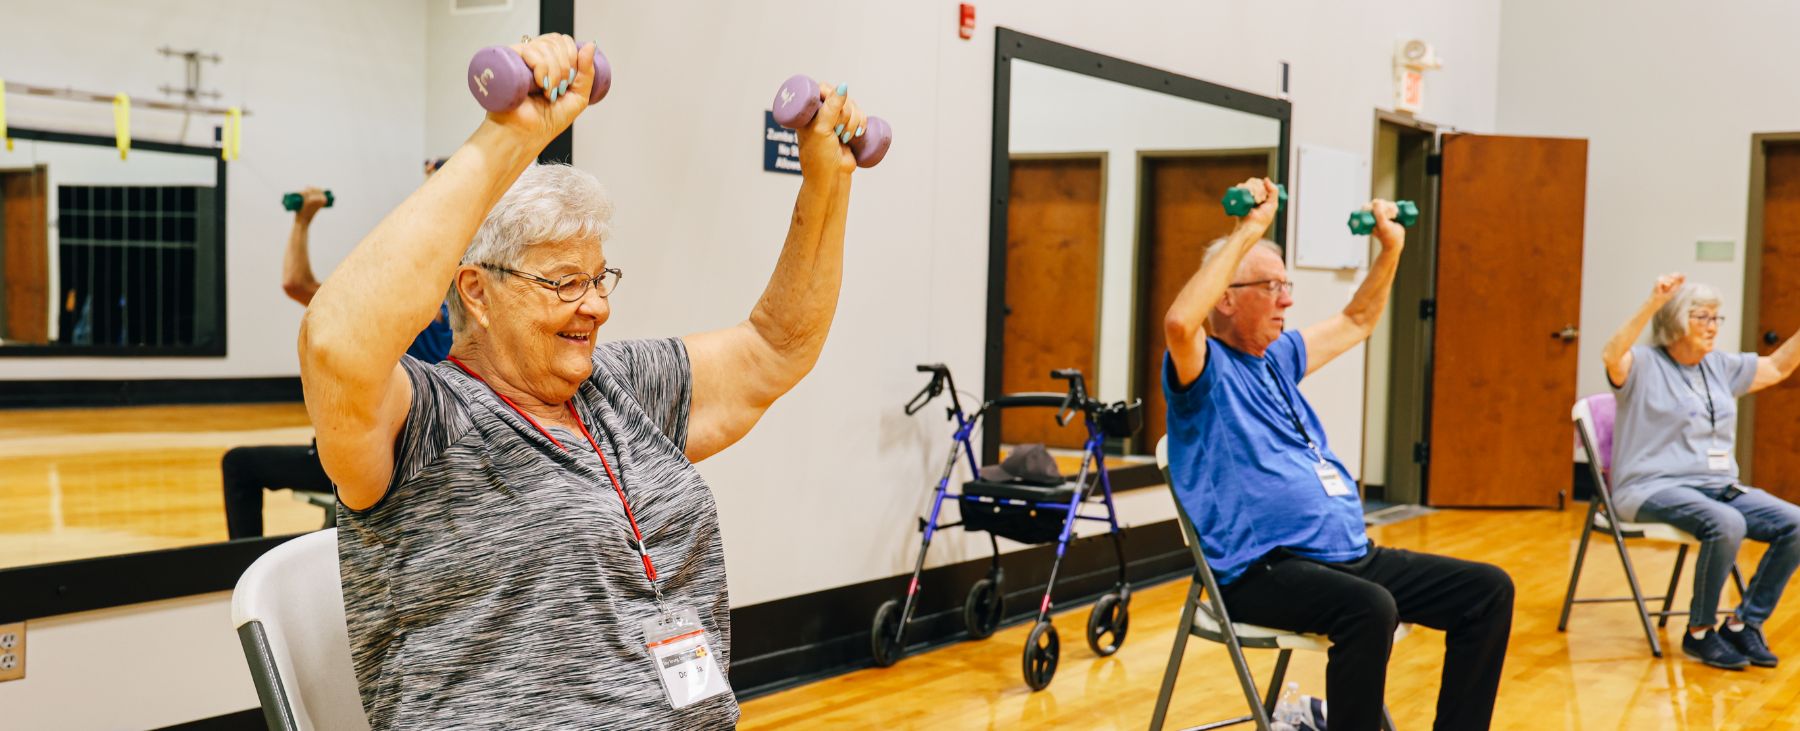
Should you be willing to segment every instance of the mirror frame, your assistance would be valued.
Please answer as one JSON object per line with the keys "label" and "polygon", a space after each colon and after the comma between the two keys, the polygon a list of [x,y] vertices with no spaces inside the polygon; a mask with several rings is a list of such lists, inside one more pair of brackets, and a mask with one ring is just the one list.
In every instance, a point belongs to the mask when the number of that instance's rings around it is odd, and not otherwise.
{"label": "mirror frame", "polygon": [[[224,357],[227,353],[228,321],[226,289],[226,274],[228,234],[226,227],[227,189],[226,163],[217,147],[202,147],[144,140],[132,140],[130,149],[212,158],[215,168],[215,187],[217,202],[212,224],[216,232],[217,259],[212,285],[214,293],[210,307],[217,313],[215,338],[203,345],[183,346],[59,345],[12,345],[0,347],[0,357]],[[6,132],[12,139],[95,146],[113,148],[117,142],[111,137],[23,128],[11,128]],[[215,126],[215,137],[220,133]]]}
{"label": "mirror frame", "polygon": [[[1120,84],[1273,119],[1279,124],[1277,181],[1285,185],[1289,181],[1292,104],[1286,101],[1220,85],[1030,35],[1005,27],[995,28],[991,174],[984,394],[1001,394],[1004,357],[1004,315],[1006,296],[1007,221],[1010,192],[1010,138],[1011,62],[1016,59]],[[1109,469],[1109,481],[1114,492],[1160,485],[1164,482],[1154,463]],[[981,459],[985,465],[998,462],[1000,444],[999,413],[985,417],[996,421],[984,426]],[[1287,227],[1286,214],[1277,218],[1272,238],[1285,249]]]}

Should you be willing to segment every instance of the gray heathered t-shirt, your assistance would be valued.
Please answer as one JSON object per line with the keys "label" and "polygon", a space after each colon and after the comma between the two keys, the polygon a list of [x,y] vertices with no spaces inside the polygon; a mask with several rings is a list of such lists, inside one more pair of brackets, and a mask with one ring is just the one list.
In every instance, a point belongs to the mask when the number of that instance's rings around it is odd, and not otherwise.
{"label": "gray heathered t-shirt", "polygon": [[[1748,392],[1756,374],[1757,353],[1708,353],[1698,366],[1681,366],[1659,348],[1640,344],[1632,349],[1633,362],[1624,385],[1618,387],[1611,476],[1615,506],[1624,520],[1637,520],[1637,510],[1651,495],[1672,487],[1719,487],[1735,484],[1738,476],[1735,448],[1738,397]],[[1709,469],[1708,452],[1714,449],[1726,450],[1730,461],[1729,470]],[[1711,392],[1712,418],[1710,420],[1706,394]]]}
{"label": "gray heathered t-shirt", "polygon": [[[558,448],[479,383],[448,362],[433,366],[402,358],[413,385],[413,403],[396,444],[395,472],[383,501],[361,513],[339,506],[339,551],[347,624],[364,708],[374,729],[583,729],[718,728],[735,726],[739,707],[729,692],[672,710],[645,649],[640,622],[657,611],[619,499],[587,440],[556,436],[569,450]],[[665,606],[696,609],[723,670],[729,673],[729,602],[720,528],[711,491],[684,454],[692,374],[681,340],[608,342],[595,348],[593,375],[579,387],[574,403],[622,482],[654,563]]]}

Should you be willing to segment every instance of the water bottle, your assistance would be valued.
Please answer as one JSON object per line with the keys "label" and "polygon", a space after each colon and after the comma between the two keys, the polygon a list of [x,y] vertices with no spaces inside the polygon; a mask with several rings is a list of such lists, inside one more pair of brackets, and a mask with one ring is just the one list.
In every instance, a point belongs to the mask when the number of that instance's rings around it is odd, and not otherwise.
{"label": "water bottle", "polygon": [[1271,721],[1278,728],[1284,726],[1289,729],[1301,729],[1303,724],[1308,718],[1302,708],[1298,682],[1289,680],[1284,686]]}

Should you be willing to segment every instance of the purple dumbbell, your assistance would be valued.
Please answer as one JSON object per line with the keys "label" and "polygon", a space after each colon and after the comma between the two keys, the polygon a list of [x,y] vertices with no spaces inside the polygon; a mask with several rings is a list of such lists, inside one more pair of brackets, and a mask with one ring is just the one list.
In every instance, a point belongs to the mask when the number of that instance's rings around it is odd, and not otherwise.
{"label": "purple dumbbell", "polygon": [[[772,106],[773,115],[778,123],[789,129],[797,129],[811,122],[822,104],[818,83],[806,75],[797,74],[783,83],[775,96]],[[891,126],[881,118],[871,116],[866,118],[864,134],[849,143],[856,157],[858,166],[866,168],[873,167],[883,159],[892,141]]]}
{"label": "purple dumbbell", "polygon": [[[475,53],[469,64],[468,83],[471,93],[484,108],[491,112],[503,112],[515,108],[540,85],[532,77],[532,72],[517,52],[506,46],[490,46]],[[609,91],[611,79],[610,65],[596,43],[593,47],[594,79],[589,98],[589,105],[599,102]]]}

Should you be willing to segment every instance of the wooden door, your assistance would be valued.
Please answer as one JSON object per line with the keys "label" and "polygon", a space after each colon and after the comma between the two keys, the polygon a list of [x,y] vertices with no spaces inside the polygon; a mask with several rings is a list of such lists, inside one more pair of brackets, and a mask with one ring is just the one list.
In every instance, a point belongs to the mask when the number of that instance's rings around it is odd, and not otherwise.
{"label": "wooden door", "polygon": [[[1760,302],[1746,302],[1746,308],[1757,307],[1757,331],[1742,345],[1746,350],[1755,349],[1760,355],[1771,355],[1780,344],[1800,332],[1800,143],[1769,144],[1765,148],[1763,220],[1760,273]],[[1754,396],[1751,463],[1748,477],[1753,484],[1790,501],[1800,501],[1800,407],[1800,378],[1791,378]]]}
{"label": "wooden door", "polygon": [[49,340],[49,250],[47,232],[47,173],[42,167],[30,170],[0,173],[0,219],[3,223],[4,261],[0,265],[5,277],[0,283],[0,297],[4,298],[5,321],[0,322],[0,338],[15,344],[47,344]]}
{"label": "wooden door", "polygon": [[[1012,160],[1007,226],[1006,303],[1002,388],[1005,393],[1066,390],[1066,383],[1049,377],[1053,369],[1081,368],[1089,384],[1096,384],[1103,210],[1103,159],[1099,157]],[[1001,442],[1008,444],[1040,442],[1052,447],[1082,449],[1086,433],[1079,420],[1058,428],[1050,410],[1029,409],[1010,412],[1001,421]]]}
{"label": "wooden door", "polygon": [[1143,250],[1138,258],[1137,356],[1134,360],[1136,394],[1145,404],[1145,427],[1133,444],[1135,454],[1152,454],[1158,440],[1167,432],[1167,407],[1161,380],[1167,344],[1161,323],[1180,290],[1198,269],[1208,243],[1230,233],[1236,222],[1218,204],[1227,189],[1252,177],[1270,176],[1272,150],[1237,154],[1197,157],[1153,157],[1144,159],[1139,200]]}
{"label": "wooden door", "polygon": [[1435,334],[1428,455],[1428,502],[1437,506],[1555,506],[1569,480],[1571,460],[1568,413],[1577,396],[1577,334],[1573,328],[1579,323],[1587,150],[1587,140],[1446,134],[1442,143]]}

